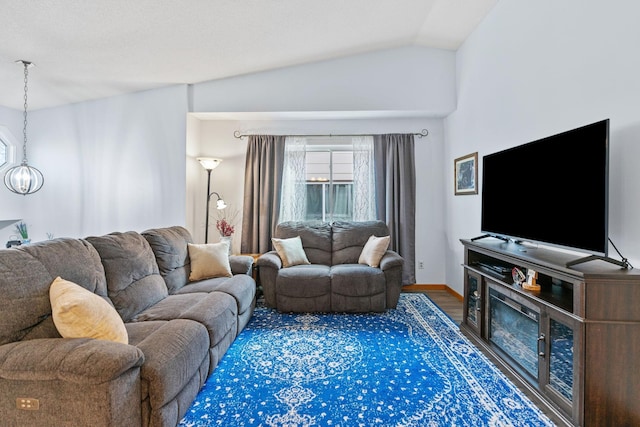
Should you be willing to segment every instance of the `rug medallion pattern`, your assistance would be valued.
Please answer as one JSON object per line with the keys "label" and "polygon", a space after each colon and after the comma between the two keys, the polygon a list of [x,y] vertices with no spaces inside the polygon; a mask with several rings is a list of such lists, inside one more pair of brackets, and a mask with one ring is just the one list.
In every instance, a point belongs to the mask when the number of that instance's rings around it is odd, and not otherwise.
{"label": "rug medallion pattern", "polygon": [[180,424],[185,427],[210,426],[552,426],[552,422],[524,396],[459,332],[457,325],[423,294],[402,294],[398,309],[376,314],[284,314],[262,307],[257,307],[253,319],[233,344],[203,388]]}

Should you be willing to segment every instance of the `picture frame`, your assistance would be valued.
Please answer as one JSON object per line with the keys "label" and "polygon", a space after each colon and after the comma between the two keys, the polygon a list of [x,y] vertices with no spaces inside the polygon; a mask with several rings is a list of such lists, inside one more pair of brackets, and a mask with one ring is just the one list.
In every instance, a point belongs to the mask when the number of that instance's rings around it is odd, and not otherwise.
{"label": "picture frame", "polygon": [[478,195],[478,153],[476,152],[454,159],[454,183],[455,195]]}

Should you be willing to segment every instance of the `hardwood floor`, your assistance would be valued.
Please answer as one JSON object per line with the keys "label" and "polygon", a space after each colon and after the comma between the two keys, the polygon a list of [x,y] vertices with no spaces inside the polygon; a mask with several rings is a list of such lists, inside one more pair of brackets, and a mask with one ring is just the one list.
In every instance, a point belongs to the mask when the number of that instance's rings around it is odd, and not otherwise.
{"label": "hardwood floor", "polygon": [[463,305],[461,301],[450,293],[444,290],[432,290],[418,291],[410,290],[412,291],[403,290],[403,292],[423,292],[450,317],[452,318],[454,322],[458,324],[462,321],[463,313]]}

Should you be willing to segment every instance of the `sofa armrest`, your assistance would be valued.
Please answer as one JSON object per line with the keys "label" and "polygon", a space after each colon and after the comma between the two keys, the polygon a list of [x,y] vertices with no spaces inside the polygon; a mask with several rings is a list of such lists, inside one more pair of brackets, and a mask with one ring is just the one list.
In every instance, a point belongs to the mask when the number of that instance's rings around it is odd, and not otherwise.
{"label": "sofa armrest", "polygon": [[404,263],[404,259],[397,253],[388,249],[381,259],[379,266],[381,270],[385,271],[395,267],[402,267]]}
{"label": "sofa armrest", "polygon": [[253,257],[245,255],[230,255],[229,260],[232,274],[242,274],[251,275],[254,261]]}
{"label": "sofa armrest", "polygon": [[14,342],[0,346],[0,379],[33,381],[50,380],[62,380],[76,383],[93,384],[99,384],[113,380],[133,368],[141,366],[144,361],[144,356],[141,350],[134,346],[104,340],[90,339],[78,339],[48,338]]}
{"label": "sofa armrest", "polygon": [[387,286],[386,303],[386,308],[396,308],[402,288],[402,280],[404,259],[399,254],[394,251],[388,250],[383,256],[380,263],[380,269],[384,272]]}
{"label": "sofa armrest", "polygon": [[258,259],[257,263],[260,268],[266,267],[271,268],[278,270],[282,268],[282,262],[276,251],[271,251],[261,255]]}
{"label": "sofa armrest", "polygon": [[265,306],[275,308],[276,306],[276,280],[280,271],[282,268],[282,262],[276,251],[271,251],[261,255],[257,261],[259,276],[259,282],[262,287],[262,290]]}

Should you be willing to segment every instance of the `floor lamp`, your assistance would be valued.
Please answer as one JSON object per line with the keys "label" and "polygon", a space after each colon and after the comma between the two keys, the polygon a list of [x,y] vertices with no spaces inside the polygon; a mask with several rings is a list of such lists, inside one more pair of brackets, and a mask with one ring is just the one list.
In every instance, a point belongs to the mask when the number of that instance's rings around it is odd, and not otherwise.
{"label": "floor lamp", "polygon": [[217,195],[217,201],[216,206],[218,210],[228,207],[224,201],[217,192],[210,192],[211,174],[212,170],[218,166],[222,161],[222,159],[200,157],[196,158],[207,172],[207,190],[206,207],[205,230],[205,243],[208,243],[209,214],[209,208],[210,200],[213,195]]}

